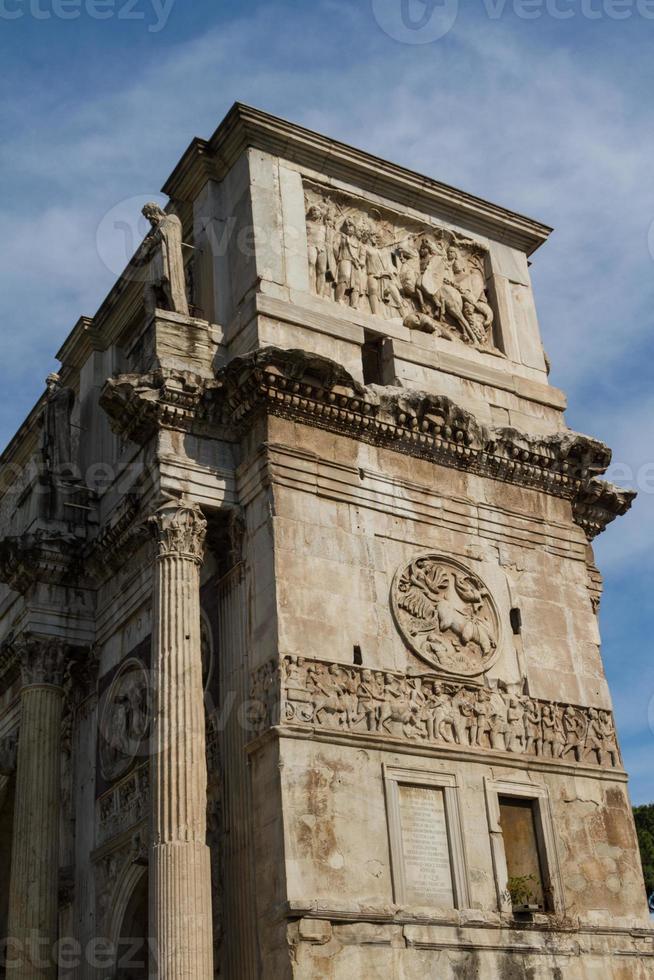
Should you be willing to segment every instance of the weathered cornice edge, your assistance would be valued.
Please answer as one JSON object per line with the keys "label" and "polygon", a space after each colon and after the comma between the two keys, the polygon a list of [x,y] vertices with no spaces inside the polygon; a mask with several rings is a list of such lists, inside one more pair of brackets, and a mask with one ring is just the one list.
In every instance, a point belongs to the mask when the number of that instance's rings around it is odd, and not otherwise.
{"label": "weathered cornice edge", "polygon": [[636,491],[621,488],[604,480],[594,479],[584,486],[575,500],[573,509],[575,521],[583,528],[589,540],[593,539],[618,517],[622,516],[628,512],[637,496]]}
{"label": "weathered cornice edge", "polygon": [[282,158],[330,177],[347,181],[390,200],[427,213],[432,213],[513,245],[531,254],[548,238],[552,228],[540,222],[316,132],[241,103],[235,104],[209,140],[194,138],[163,187],[163,192],[176,201],[193,199],[208,179],[222,180],[241,155],[250,147]]}
{"label": "weathered cornice edge", "polygon": [[634,495],[597,480],[610,464],[612,452],[599,440],[568,430],[548,436],[533,436],[511,428],[492,428],[481,425],[473,415],[444,396],[398,388],[360,385],[344,368],[332,360],[303,351],[266,347],[232,360],[211,382],[179,371],[151,375],[126,375],[107,381],[100,400],[117,432],[143,445],[161,427],[187,431],[213,428],[236,436],[249,427],[260,412],[285,417],[432,462],[536,490],[572,501],[576,520],[591,538],[630,506]]}
{"label": "weathered cornice edge", "polygon": [[39,530],[33,533],[27,533],[17,536],[7,537],[0,541],[0,581],[5,583],[14,591],[23,593],[36,582],[59,585],[70,585],[75,583],[80,576],[83,541],[73,535],[58,531]]}

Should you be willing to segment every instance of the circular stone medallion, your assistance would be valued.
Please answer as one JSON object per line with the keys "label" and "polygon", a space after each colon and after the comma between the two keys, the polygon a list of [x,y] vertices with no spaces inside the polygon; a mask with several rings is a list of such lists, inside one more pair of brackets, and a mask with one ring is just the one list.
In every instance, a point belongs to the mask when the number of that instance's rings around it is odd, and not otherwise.
{"label": "circular stone medallion", "polygon": [[105,701],[101,717],[101,738],[100,757],[102,774],[105,780],[110,781],[117,779],[127,771],[139,753],[150,726],[150,688],[147,670],[140,660],[130,659],[125,663],[112,683]]}
{"label": "circular stone medallion", "polygon": [[407,646],[420,658],[437,670],[460,676],[476,676],[487,670],[498,659],[500,644],[500,621],[494,601],[481,579],[458,561],[431,552],[416,557],[398,570],[393,581],[391,598],[393,613],[398,629]]}

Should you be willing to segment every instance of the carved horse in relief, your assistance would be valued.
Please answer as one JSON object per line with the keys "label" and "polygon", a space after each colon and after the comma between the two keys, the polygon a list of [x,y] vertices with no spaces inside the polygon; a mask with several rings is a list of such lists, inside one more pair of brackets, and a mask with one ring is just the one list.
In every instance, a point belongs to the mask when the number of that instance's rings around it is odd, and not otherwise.
{"label": "carved horse in relief", "polygon": [[466,616],[448,597],[450,589],[450,576],[444,569],[423,567],[419,560],[410,574],[411,584],[400,599],[400,605],[414,617],[425,620],[429,625],[418,632],[427,632],[437,625],[441,633],[451,632],[458,639],[452,642],[456,648],[459,643],[464,646],[475,642],[485,657],[495,649],[496,643],[488,628],[478,617],[484,596],[469,576],[453,574],[453,583],[456,593],[465,604],[472,607],[472,616]]}
{"label": "carved horse in relief", "polygon": [[478,259],[472,258],[468,267],[462,263],[456,248],[450,245],[446,250],[441,243],[437,245],[425,237],[419,246],[420,273],[415,282],[414,298],[423,312],[428,312],[431,306],[438,316],[450,315],[460,329],[465,341],[475,345],[483,341],[484,337],[479,335],[469,317],[476,312],[482,314],[484,331],[491,326],[494,318],[492,310],[486,301],[484,276]]}

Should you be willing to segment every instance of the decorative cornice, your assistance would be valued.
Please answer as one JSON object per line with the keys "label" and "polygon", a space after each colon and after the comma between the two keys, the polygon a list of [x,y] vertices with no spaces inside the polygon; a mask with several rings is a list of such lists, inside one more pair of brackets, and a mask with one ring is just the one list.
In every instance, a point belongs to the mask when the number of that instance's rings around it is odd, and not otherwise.
{"label": "decorative cornice", "polygon": [[589,540],[593,539],[618,517],[627,513],[631,507],[637,495],[636,491],[623,489],[605,481],[597,479],[593,479],[584,486],[575,500],[573,508],[575,521],[583,528]]}
{"label": "decorative cornice", "polygon": [[209,140],[194,138],[162,190],[176,201],[193,199],[209,178],[221,181],[248,148],[261,150],[329,177],[346,181],[352,185],[413,209],[436,214],[466,228],[493,237],[531,254],[548,238],[551,228],[539,222],[310,130],[241,103],[236,103]]}
{"label": "decorative cornice", "polygon": [[0,541],[0,581],[4,582],[14,591],[24,593],[37,582],[59,585],[69,585],[76,582],[80,573],[83,542],[74,535],[59,531],[38,530],[18,536],[6,537]]}
{"label": "decorative cornice", "polygon": [[207,522],[198,506],[194,503],[184,504],[175,498],[165,502],[148,521],[156,539],[158,558],[178,557],[187,558],[199,563],[203,562],[205,541],[207,530]]}
{"label": "decorative cornice", "polygon": [[511,428],[494,428],[481,425],[473,415],[444,396],[393,387],[366,387],[354,380],[344,368],[329,359],[302,351],[266,347],[232,360],[212,382],[179,374],[125,375],[107,382],[100,401],[122,434],[142,443],[153,436],[159,426],[185,431],[205,431],[208,427],[236,437],[249,427],[260,413],[284,417],[435,463],[550,494],[573,501],[575,518],[586,532],[596,532],[629,508],[634,495],[597,480],[610,464],[612,452],[599,440],[567,430],[548,436],[532,436]]}
{"label": "decorative cornice", "polygon": [[107,414],[113,431],[122,437],[142,445],[155,435],[160,427],[179,429],[186,431],[190,429],[196,416],[202,393],[202,382],[193,375],[180,372],[164,371],[143,375],[123,375],[108,380],[101,393],[100,404]]}

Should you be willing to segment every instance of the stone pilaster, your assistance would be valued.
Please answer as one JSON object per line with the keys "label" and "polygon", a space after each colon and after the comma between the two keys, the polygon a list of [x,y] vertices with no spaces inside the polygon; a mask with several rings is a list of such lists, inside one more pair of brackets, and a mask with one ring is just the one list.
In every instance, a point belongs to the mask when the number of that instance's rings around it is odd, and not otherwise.
{"label": "stone pilaster", "polygon": [[174,502],[163,505],[151,520],[157,537],[154,589],[154,639],[153,666],[155,671],[154,722],[151,767],[150,927],[158,966],[152,975],[167,980],[210,980],[213,974],[210,853],[206,843],[207,772],[205,750],[205,729],[201,653],[199,581],[207,523],[197,507]]}
{"label": "stone pilaster", "polygon": [[9,974],[17,980],[55,980],[57,970],[52,958],[57,936],[61,780],[60,767],[60,744],[63,701],[63,677],[66,658],[66,646],[61,640],[24,635],[17,643],[22,676],[20,733],[18,743],[14,823],[8,921],[9,955],[13,964]]}

